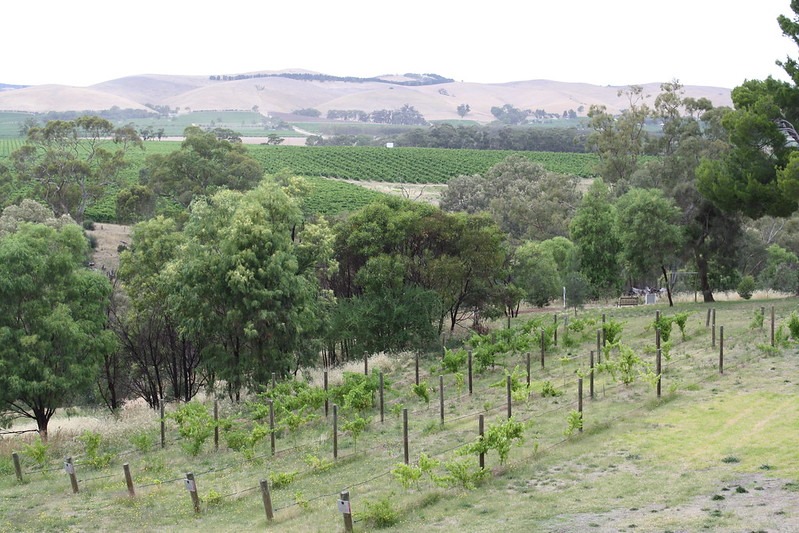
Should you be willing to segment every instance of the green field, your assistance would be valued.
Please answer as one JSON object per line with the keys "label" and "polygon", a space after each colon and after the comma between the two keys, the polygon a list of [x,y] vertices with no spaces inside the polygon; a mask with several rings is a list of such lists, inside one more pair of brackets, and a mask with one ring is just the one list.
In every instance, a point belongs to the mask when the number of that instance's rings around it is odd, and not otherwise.
{"label": "green field", "polygon": [[516,154],[542,164],[549,171],[586,178],[596,176],[595,167],[599,159],[595,154],[486,150],[364,147],[340,147],[250,146],[253,156],[260,161],[267,173],[274,173],[287,169],[299,175],[332,177],[345,179],[413,183],[444,183],[460,175],[481,174],[510,155]]}
{"label": "green field", "polygon": [[[360,208],[373,193],[334,180],[324,184],[319,178],[335,178],[343,180],[370,181],[400,184],[446,184],[450,179],[462,175],[484,174],[489,168],[511,155],[519,155],[541,164],[549,171],[586,178],[593,177],[598,160],[596,154],[484,150],[462,150],[419,148],[352,147],[327,146],[321,147],[244,145],[261,164],[266,174],[274,174],[286,170],[294,174],[316,179],[317,189],[314,197],[306,201],[306,210],[329,214]],[[149,156],[155,154],[167,154],[180,148],[180,143],[173,141],[145,141],[143,150],[133,150],[128,154],[129,166],[121,173],[122,184],[132,184],[138,182],[140,170]],[[109,187],[102,198],[87,210],[87,216],[97,221],[114,222],[116,188]],[[23,144],[21,138],[0,138],[0,162]]]}
{"label": "green field", "polygon": [[[593,308],[577,314],[558,312],[558,344],[547,347],[543,364],[537,346],[499,352],[494,365],[475,373],[472,394],[463,379],[465,367],[457,374],[442,368],[439,354],[421,354],[418,380],[427,386],[429,405],[412,391],[415,375],[414,354],[377,355],[369,359],[369,369],[383,372],[387,385],[382,423],[378,399],[364,414],[370,422],[356,442],[344,425],[353,414],[340,406],[334,460],[333,409],[316,408],[297,430],[279,429],[273,455],[269,437],[258,442],[249,458],[229,448],[223,432],[217,451],[210,437],[195,457],[186,452],[173,420],[167,419],[164,449],[159,446],[159,417],[154,411],[132,407],[114,417],[84,408],[61,413],[51,422],[51,440],[40,463],[35,462],[30,435],[0,439],[0,531],[114,530],[123,531],[255,530],[267,527],[259,480],[270,480],[273,521],[268,527],[284,531],[336,531],[344,524],[336,502],[341,490],[349,490],[358,531],[375,530],[374,519],[394,510],[398,522],[388,530],[503,531],[796,531],[799,496],[799,427],[795,420],[797,342],[770,349],[768,312],[763,328],[752,322],[762,308],[776,307],[777,340],[783,339],[795,299],[716,303],[716,329],[706,326],[706,305],[680,302],[675,310],[661,304],[634,308]],[[393,472],[404,456],[402,409],[407,409],[409,463],[415,466],[423,452],[439,463],[432,471],[444,476],[446,464],[467,460],[476,465],[477,456],[458,453],[477,438],[479,416],[484,416],[486,431],[507,419],[507,375],[525,384],[526,353],[531,353],[531,395],[510,400],[514,420],[524,423],[523,442],[513,444],[504,466],[493,449],[485,457],[488,476],[474,489],[438,486],[425,475],[405,489]],[[589,394],[589,352],[596,349],[595,331],[603,322],[622,325],[620,337],[652,370],[655,359],[653,322],[656,310],[667,316],[688,313],[684,337],[675,324],[663,363],[662,397],[638,370],[628,385],[606,371],[596,371],[593,399]],[[88,430],[102,434],[109,464],[95,467],[78,437]],[[578,407],[578,378],[583,376],[583,431],[568,434],[570,416]],[[553,324],[554,311],[525,315],[516,325],[533,320],[540,326]],[[80,491],[73,495],[63,458],[73,457]],[[192,472],[200,505],[197,514],[183,480]],[[20,452],[23,482],[16,481],[10,452]],[[309,369],[303,374],[313,387],[322,387],[321,370]],[[122,465],[129,464],[136,496],[128,497]],[[238,409],[220,396],[220,417],[232,416]],[[340,368],[330,373],[331,388],[341,382]],[[363,362],[353,361],[345,368],[362,373]],[[621,360],[619,352],[610,352],[603,361]],[[719,371],[723,325],[724,369]],[[443,389],[443,422],[439,403]],[[573,328],[566,334],[566,317]]]}

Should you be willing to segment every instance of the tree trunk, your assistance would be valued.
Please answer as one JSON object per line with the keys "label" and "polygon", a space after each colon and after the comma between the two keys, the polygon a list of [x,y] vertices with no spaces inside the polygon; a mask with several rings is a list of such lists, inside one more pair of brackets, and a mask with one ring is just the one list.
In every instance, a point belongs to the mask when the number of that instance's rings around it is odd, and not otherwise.
{"label": "tree trunk", "polygon": [[698,254],[696,260],[700,284],[700,289],[703,295],[703,301],[706,303],[711,303],[715,301],[709,284],[708,273],[708,265],[706,260],[702,254]]}
{"label": "tree trunk", "polygon": [[660,265],[664,276],[665,286],[666,284],[667,294],[668,298],[670,307],[673,307],[673,301],[671,291],[671,287],[669,282],[668,275],[666,269],[664,265]]}

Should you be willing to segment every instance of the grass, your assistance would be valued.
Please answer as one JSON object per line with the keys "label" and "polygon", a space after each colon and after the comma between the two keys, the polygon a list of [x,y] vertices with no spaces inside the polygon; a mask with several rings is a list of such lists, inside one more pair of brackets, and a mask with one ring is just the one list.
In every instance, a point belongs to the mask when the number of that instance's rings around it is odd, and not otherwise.
{"label": "grass", "polygon": [[[491,474],[476,490],[442,489],[425,480],[405,491],[389,472],[403,457],[401,406],[409,409],[410,458],[413,464],[422,452],[444,462],[457,458],[455,448],[476,438],[478,413],[486,417],[486,426],[505,418],[505,388],[490,386],[504,378],[504,367],[475,376],[474,394],[457,394],[453,374],[444,374],[445,424],[439,427],[438,356],[422,357],[419,377],[432,385],[430,406],[413,397],[414,354],[372,356],[368,368],[382,371],[392,386],[386,393],[385,422],[373,410],[371,423],[358,439],[357,455],[351,437],[340,431],[336,465],[318,469],[319,459],[332,460],[331,420],[322,413],[295,435],[278,435],[276,457],[271,455],[268,437],[257,446],[255,459],[247,460],[235,452],[207,443],[198,457],[189,457],[179,446],[176,428],[168,425],[166,448],[159,448],[157,413],[135,404],[112,417],[100,411],[81,409],[69,419],[61,414],[53,421],[47,472],[38,472],[24,456],[25,482],[20,484],[6,465],[0,472],[0,530],[62,531],[67,530],[250,530],[263,528],[266,522],[258,486],[260,479],[296,473],[293,481],[272,491],[276,527],[283,531],[327,531],[342,527],[336,504],[339,491],[349,489],[355,514],[370,509],[401,517],[389,530],[403,531],[429,528],[447,531],[614,530],[647,531],[719,529],[751,530],[766,524],[756,509],[743,510],[751,499],[769,496],[770,520],[780,520],[784,530],[795,524],[792,512],[778,514],[774,505],[795,503],[799,493],[783,488],[799,486],[799,460],[795,446],[799,431],[794,419],[796,345],[791,344],[772,356],[756,348],[768,339],[768,320],[763,331],[750,329],[751,316],[763,306],[775,306],[778,325],[797,307],[794,299],[716,303],[716,323],[725,326],[725,374],[717,373],[717,348],[712,348],[703,304],[681,303],[676,307],[600,308],[582,311],[580,317],[606,318],[624,322],[622,340],[651,361],[647,348],[655,341],[650,327],[656,309],[667,315],[683,310],[691,310],[684,343],[676,334],[670,360],[664,364],[663,395],[659,400],[651,387],[639,378],[630,387],[617,384],[605,373],[595,377],[595,399],[584,398],[584,431],[565,438],[568,413],[576,407],[576,371],[587,366],[587,352],[595,347],[595,335],[587,332],[578,347],[553,349],[542,368],[537,357],[533,357],[533,390],[538,392],[547,380],[564,394],[543,399],[540,394],[513,404],[514,416],[528,424],[523,445],[512,448],[507,465],[500,467],[495,452],[485,458]],[[103,430],[106,451],[115,455],[110,467],[93,470],[86,464],[78,434]],[[188,471],[195,474],[203,511],[196,517],[182,481]],[[68,454],[75,458],[81,491],[74,496],[61,464]],[[0,457],[8,457],[33,436],[0,439]],[[131,440],[145,431],[157,442],[152,450],[143,454]],[[138,495],[128,498],[121,464],[129,463]],[[524,367],[523,354],[507,354],[499,360],[505,368]],[[320,370],[309,369],[301,374],[314,385],[323,382]],[[330,384],[339,382],[342,369],[329,372]],[[352,361],[346,369],[361,372],[363,361]],[[234,407],[221,401],[223,416]]]}

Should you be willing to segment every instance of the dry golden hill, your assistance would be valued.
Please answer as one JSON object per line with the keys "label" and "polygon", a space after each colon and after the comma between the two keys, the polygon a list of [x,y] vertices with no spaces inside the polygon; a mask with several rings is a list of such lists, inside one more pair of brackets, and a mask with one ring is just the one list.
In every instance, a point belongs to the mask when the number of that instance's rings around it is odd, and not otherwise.
{"label": "dry golden hill", "polygon": [[[217,81],[205,76],[137,75],[109,81],[85,88],[50,85],[36,86],[0,92],[0,110],[29,112],[101,110],[113,107],[141,109],[147,104],[164,105],[182,110],[251,110],[256,106],[263,113],[287,113],[304,108],[316,108],[324,114],[331,109],[361,110],[368,112],[379,109],[396,109],[406,104],[413,106],[428,120],[458,119],[457,109],[460,104],[468,104],[471,110],[466,118],[480,122],[492,122],[491,107],[509,104],[520,109],[538,109],[560,114],[571,109],[584,116],[591,104],[605,105],[610,112],[618,112],[629,104],[617,93],[627,87],[608,86],[540,80],[519,81],[506,83],[473,83],[461,81],[421,86],[406,86],[395,83],[328,81],[304,81],[282,77],[256,77],[232,81]],[[730,89],[717,87],[685,86],[685,95],[697,98],[706,97],[717,106],[731,106]],[[654,97],[659,91],[659,83],[642,84],[646,93]],[[407,79],[401,76],[382,76],[383,80],[400,81]]]}

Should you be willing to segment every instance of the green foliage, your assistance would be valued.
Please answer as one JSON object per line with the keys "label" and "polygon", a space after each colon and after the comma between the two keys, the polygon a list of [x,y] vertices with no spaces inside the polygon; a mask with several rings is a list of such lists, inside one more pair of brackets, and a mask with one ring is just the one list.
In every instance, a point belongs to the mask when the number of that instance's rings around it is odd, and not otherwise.
{"label": "green foliage", "polygon": [[446,487],[459,487],[463,489],[472,490],[476,488],[479,483],[489,475],[488,471],[479,467],[474,457],[460,460],[455,459],[447,461],[443,464],[446,474],[435,478],[435,481],[438,485]]}
{"label": "green foliage", "polygon": [[307,454],[304,459],[305,464],[309,466],[313,471],[318,472],[325,472],[331,469],[335,464],[332,460],[321,458],[315,455],[311,454]]}
{"label": "green foliage", "polygon": [[249,151],[262,165],[266,173],[273,174],[287,168],[296,174],[307,176],[323,176],[361,181],[376,180],[389,182],[446,183],[456,176],[482,174],[511,155],[517,155],[530,161],[542,164],[548,171],[566,175],[585,177],[594,176],[593,166],[597,159],[594,154],[491,150],[408,148],[395,148],[390,150],[380,147],[317,146],[312,150],[295,146],[250,146]]}
{"label": "green foliage", "polygon": [[76,224],[67,223],[57,228],[39,223],[21,223],[10,233],[0,232],[0,384],[0,404],[16,415],[34,419],[42,436],[46,439],[47,425],[56,408],[89,389],[94,384],[102,359],[116,349],[116,335],[107,325],[108,309],[111,287],[107,276],[85,268],[88,248],[82,229]]}
{"label": "green foliage", "polygon": [[411,389],[412,393],[416,395],[420,400],[425,402],[425,404],[429,406],[430,398],[430,394],[428,382],[423,380],[416,384],[412,384]]}
{"label": "green foliage", "polygon": [[685,341],[686,339],[686,334],[685,332],[688,318],[691,316],[692,312],[684,311],[686,312],[681,312],[674,315],[673,320],[678,326],[680,330],[682,340]]}
{"label": "green foliage", "polygon": [[223,425],[223,434],[227,447],[235,451],[242,453],[247,460],[252,460],[255,455],[254,451],[256,445],[264,439],[269,433],[269,427],[265,424],[255,423],[249,431],[242,428],[234,428],[233,423]]}
{"label": "green foliage", "polygon": [[736,288],[736,292],[738,293],[740,297],[748,301],[752,296],[756,287],[754,277],[750,275],[747,275],[742,277]]}
{"label": "green foliage", "polygon": [[487,454],[490,450],[494,450],[499,454],[500,465],[503,465],[506,461],[511,448],[514,443],[521,444],[523,440],[524,424],[512,418],[490,425],[487,431],[474,442],[462,448],[459,453],[462,455],[471,454]]}
{"label": "green foliage", "polygon": [[796,311],[792,311],[788,319],[787,326],[790,332],[791,338],[796,341],[799,341],[799,315]]}
{"label": "green foliage", "polygon": [[349,433],[353,437],[354,449],[357,454],[357,441],[362,432],[366,429],[371,419],[368,419],[358,416],[345,422],[342,426],[342,430]]}
{"label": "green foliage", "polygon": [[281,489],[286,487],[292,483],[295,479],[297,475],[297,471],[293,472],[271,472],[268,476],[271,488],[276,489]]}
{"label": "green foliage", "polygon": [[468,355],[465,349],[451,350],[445,348],[444,356],[441,363],[442,369],[453,374],[461,371],[466,366]]}
{"label": "green foliage", "polygon": [[617,373],[621,381],[626,385],[633,383],[638,374],[646,364],[634,350],[630,347],[618,342],[615,346],[618,350],[617,357],[611,358],[609,352],[603,361],[596,366],[597,372],[609,372],[615,381]]}
{"label": "green foliage", "polygon": [[567,427],[564,431],[564,435],[568,437],[579,431],[583,428],[583,418],[581,412],[573,410],[568,413],[566,421],[567,421]]}
{"label": "green foliage", "polygon": [[671,334],[672,326],[674,322],[674,317],[668,316],[661,314],[657,319],[652,322],[652,327],[660,330],[660,337],[662,342],[668,342],[670,338]]}
{"label": "green foliage", "polygon": [[765,315],[765,311],[766,310],[763,309],[754,311],[754,315],[749,327],[752,329],[762,329],[764,324]]}
{"label": "green foliage", "polygon": [[419,456],[419,462],[415,465],[407,465],[404,463],[397,463],[391,472],[395,479],[400,482],[404,489],[408,489],[412,486],[419,487],[419,483],[423,475],[427,475],[433,482],[437,482],[437,477],[434,471],[442,463],[439,460],[430,458],[427,454],[424,453]]}
{"label": "green foliage", "polygon": [[395,508],[390,496],[386,495],[373,502],[368,500],[364,502],[365,510],[357,514],[357,519],[363,521],[371,528],[381,529],[391,527],[400,522],[400,512]]}
{"label": "green foliage", "polygon": [[553,384],[549,381],[544,381],[542,388],[542,397],[557,397],[562,395],[563,391],[556,389]]}
{"label": "green foliage", "polygon": [[101,469],[107,466],[113,458],[113,454],[107,452],[103,453],[99,450],[103,442],[102,434],[86,430],[77,439],[84,444],[84,448],[85,458],[83,462],[96,469]]}
{"label": "green foliage", "polygon": [[194,401],[182,405],[173,413],[167,414],[166,417],[175,421],[178,426],[179,435],[185,440],[182,443],[183,449],[193,457],[199,454],[205,442],[214,434],[215,422],[212,416],[208,411],[205,406],[198,402]]}
{"label": "green foliage", "polygon": [[613,319],[610,319],[604,323],[602,327],[606,344],[613,345],[617,343],[620,339],[624,324]]}
{"label": "green foliage", "polygon": [[152,434],[146,431],[139,431],[130,437],[130,440],[133,445],[140,453],[144,454],[150,451],[154,447],[155,440]]}
{"label": "green foliage", "polygon": [[218,506],[222,501],[223,495],[214,489],[210,489],[206,496],[201,500],[209,506]]}
{"label": "green foliage", "polygon": [[41,471],[47,467],[48,455],[50,451],[50,447],[47,443],[40,439],[33,442],[33,443],[24,445],[22,449],[22,455],[32,460]]}

